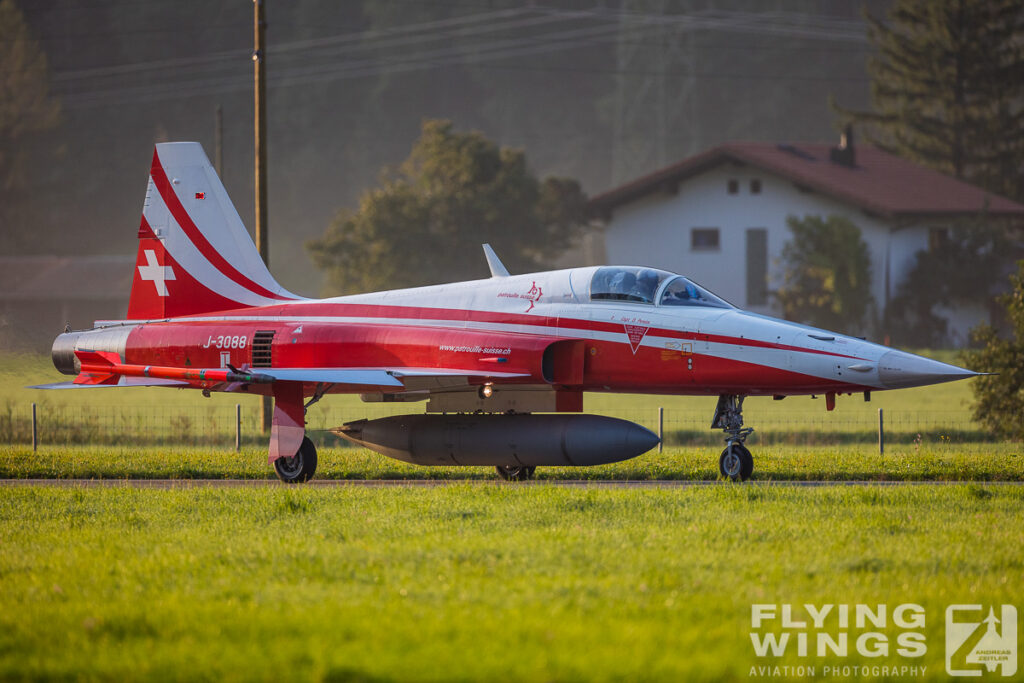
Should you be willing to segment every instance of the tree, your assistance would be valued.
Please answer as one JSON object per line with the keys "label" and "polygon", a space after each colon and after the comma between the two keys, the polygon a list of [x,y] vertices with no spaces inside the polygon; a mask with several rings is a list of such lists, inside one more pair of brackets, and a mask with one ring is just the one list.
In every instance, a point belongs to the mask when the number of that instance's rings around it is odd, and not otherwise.
{"label": "tree", "polygon": [[1024,260],[1018,262],[1018,271],[1011,279],[1011,291],[999,298],[1005,308],[1012,335],[1009,339],[1000,338],[993,327],[985,324],[974,330],[972,336],[980,348],[964,351],[962,355],[964,364],[976,371],[996,374],[975,378],[972,387],[975,396],[974,417],[1002,438],[1024,439],[1024,325]]}
{"label": "tree", "polygon": [[873,111],[839,110],[843,116],[866,125],[866,139],[888,151],[1017,200],[1024,200],[1024,183],[1021,172],[1024,161],[1024,5],[1017,0],[895,0],[887,24],[867,13],[869,36],[878,53],[869,62]]}
{"label": "tree", "polygon": [[783,247],[784,285],[774,295],[783,307],[784,318],[830,329],[858,332],[864,322],[872,302],[870,291],[871,264],[867,246],[861,238],[861,231],[846,218],[833,215],[825,218],[809,214],[802,219],[792,216],[788,217],[787,223],[794,238]]}
{"label": "tree", "polygon": [[916,254],[915,264],[891,301],[886,312],[886,328],[895,343],[912,346],[931,347],[947,344],[947,320],[934,312],[937,306],[972,304],[982,300],[988,300],[1005,276],[1012,246],[1004,230],[993,228],[984,219],[978,222],[952,228],[947,239]]}
{"label": "tree", "polygon": [[60,104],[50,96],[48,83],[49,75],[47,59],[39,44],[31,34],[22,14],[12,0],[0,0],[0,191],[5,194],[22,183],[23,165],[19,144],[26,135],[46,130],[56,125],[59,119]]}
{"label": "tree", "polygon": [[[23,190],[30,184],[27,178],[29,174],[30,148],[26,143],[32,135],[56,126],[59,120],[60,104],[49,95],[47,59],[39,44],[31,34],[22,13],[11,0],[0,0],[0,224],[8,227],[24,221],[23,213],[28,204],[23,198]],[[0,251],[10,253],[24,249],[26,244],[41,234],[30,231],[5,229],[0,232]]]}
{"label": "tree", "polygon": [[585,196],[576,181],[562,178],[547,178],[541,181],[531,174],[522,151],[499,147],[478,132],[456,133],[449,121],[426,121],[408,159],[396,170],[383,173],[381,187],[366,192],[360,199],[358,211],[340,211],[323,236],[306,244],[316,265],[327,271],[330,290],[346,293],[422,285],[485,276],[487,272],[480,245],[489,241],[512,271],[540,270],[568,246],[584,223]]}

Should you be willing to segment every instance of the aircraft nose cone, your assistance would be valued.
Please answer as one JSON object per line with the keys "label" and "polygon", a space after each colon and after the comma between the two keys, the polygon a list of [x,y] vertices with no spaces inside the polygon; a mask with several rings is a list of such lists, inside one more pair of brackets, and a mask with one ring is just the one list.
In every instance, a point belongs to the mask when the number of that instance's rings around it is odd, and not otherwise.
{"label": "aircraft nose cone", "polygon": [[880,382],[888,389],[921,386],[940,383],[973,377],[980,374],[969,370],[901,351],[892,350],[886,353],[879,359],[878,370]]}

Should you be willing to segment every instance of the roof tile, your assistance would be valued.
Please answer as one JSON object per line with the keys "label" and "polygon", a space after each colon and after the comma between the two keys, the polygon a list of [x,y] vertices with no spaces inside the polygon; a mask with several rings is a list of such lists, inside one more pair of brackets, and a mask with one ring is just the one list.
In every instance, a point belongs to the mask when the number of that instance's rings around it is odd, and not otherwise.
{"label": "roof tile", "polygon": [[596,212],[607,212],[728,161],[739,161],[779,174],[795,183],[882,215],[974,214],[986,210],[991,214],[1024,218],[1024,205],[986,191],[968,183],[909,161],[868,145],[855,146],[856,161],[852,167],[830,160],[831,145],[820,143],[781,144],[750,142],[736,142],[719,146],[600,194],[590,199],[590,208]]}

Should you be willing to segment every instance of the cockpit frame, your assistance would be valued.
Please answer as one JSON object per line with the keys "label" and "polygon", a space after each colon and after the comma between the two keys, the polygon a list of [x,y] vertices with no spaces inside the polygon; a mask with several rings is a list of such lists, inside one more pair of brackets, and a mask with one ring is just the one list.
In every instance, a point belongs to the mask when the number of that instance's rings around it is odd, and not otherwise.
{"label": "cockpit frame", "polygon": [[731,304],[682,275],[652,268],[629,266],[604,266],[597,269],[591,278],[588,289],[589,301],[595,303],[623,303],[662,307],[695,306],[718,308],[736,308]]}

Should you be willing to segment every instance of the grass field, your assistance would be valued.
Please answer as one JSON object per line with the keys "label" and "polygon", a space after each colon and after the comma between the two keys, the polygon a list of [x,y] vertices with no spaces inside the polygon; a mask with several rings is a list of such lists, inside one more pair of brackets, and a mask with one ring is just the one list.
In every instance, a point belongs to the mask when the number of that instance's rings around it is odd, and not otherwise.
{"label": "grass field", "polygon": [[[748,400],[746,421],[760,429],[752,443],[756,480],[933,480],[966,482],[945,486],[795,488],[757,485],[640,489],[561,488],[543,485],[550,478],[715,480],[722,437],[706,428],[715,399],[587,396],[587,410],[656,426],[657,407],[665,407],[668,442],[687,443],[622,463],[586,469],[540,468],[535,487],[468,481],[495,478],[490,468],[417,468],[357,448],[321,448],[318,479],[446,478],[451,484],[428,489],[182,488],[167,490],[0,487],[0,680],[618,681],[751,680],[759,667],[781,665],[849,665],[924,666],[924,674],[906,678],[869,670],[868,679],[944,681],[943,613],[949,603],[1018,604],[1024,557],[1024,487],[977,482],[1024,481],[1024,450],[1019,443],[992,443],[970,418],[968,382],[932,388],[879,393],[871,403],[844,396],[834,414],[809,398]],[[230,448],[235,397],[156,389],[44,392],[22,388],[25,384],[61,380],[45,358],[0,353],[0,478],[270,478],[262,436],[255,433],[255,401],[245,404],[247,446],[237,453]],[[756,603],[897,605],[910,602],[926,609],[924,657],[842,657],[757,657],[750,640],[751,606]],[[353,397],[331,397],[309,411],[312,430],[422,407],[365,405]],[[24,443],[24,411],[34,401],[51,422],[40,425],[72,443],[46,443],[36,452]],[[884,407],[891,430],[885,456],[872,442],[878,407]],[[891,621],[881,631],[894,641],[898,630]]]}
{"label": "grass field", "polygon": [[[875,446],[851,445],[824,447],[777,445],[752,448],[755,459],[754,480],[879,480],[1024,481],[1024,446],[1018,443],[964,444],[942,442],[891,446],[884,455],[879,455]],[[170,447],[43,446],[36,454],[27,446],[0,446],[0,478],[184,478],[207,479],[238,478],[274,478],[262,446],[247,447],[238,453],[224,448]],[[582,468],[541,467],[537,471],[538,479],[655,479],[712,480],[718,478],[718,456],[723,444],[710,447],[668,448],[662,453],[654,451],[631,460],[606,466]],[[321,479],[492,479],[496,475],[491,467],[427,467],[408,465],[362,448],[321,448],[316,478]]]}
{"label": "grass field", "polygon": [[[0,496],[0,680],[619,681],[750,680],[750,667],[779,664],[925,666],[925,675],[911,680],[944,680],[942,614],[950,602],[1017,603],[1024,564],[1023,488],[999,486],[795,489],[728,485],[687,489],[618,490],[459,484],[435,489],[104,490],[12,488]],[[749,636],[752,603],[918,604],[925,608],[927,653],[921,657],[846,658],[757,658]],[[896,639],[891,621],[882,632]]]}

